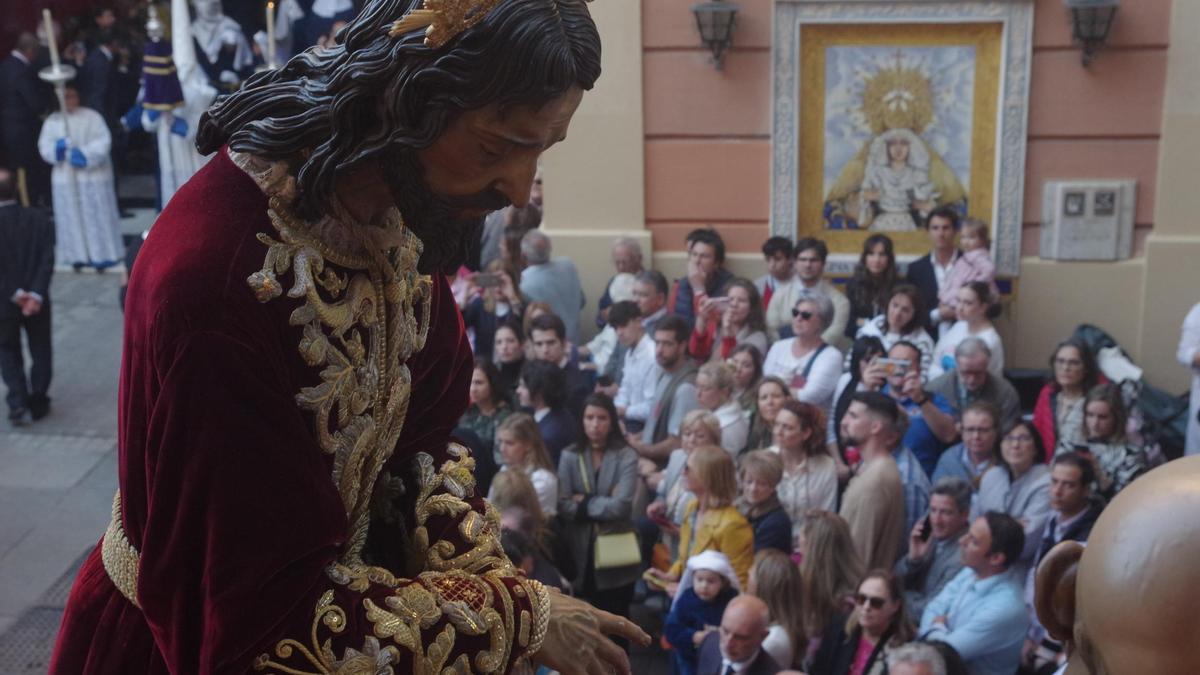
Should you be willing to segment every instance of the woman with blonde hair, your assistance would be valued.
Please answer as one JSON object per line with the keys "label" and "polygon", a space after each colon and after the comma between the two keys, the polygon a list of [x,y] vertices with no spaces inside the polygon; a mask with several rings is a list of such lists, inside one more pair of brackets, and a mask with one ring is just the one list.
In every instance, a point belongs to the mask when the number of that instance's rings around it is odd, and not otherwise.
{"label": "woman with blonde hair", "polygon": [[706,550],[715,550],[725,554],[729,559],[743,587],[747,582],[749,570],[753,560],[753,532],[749,523],[733,505],[737,492],[737,480],[733,458],[720,447],[710,445],[696,449],[686,462],[683,476],[686,486],[695,496],[685,513],[680,533],[679,553],[668,573],[653,569],[649,573],[671,584],[678,582],[689,557]]}
{"label": "woman with blonde hair", "polygon": [[500,474],[513,470],[526,474],[532,483],[542,511],[548,519],[557,514],[558,488],[558,480],[555,468],[550,459],[537,424],[529,414],[518,413],[509,416],[500,424],[496,432],[498,448],[504,464]]}
{"label": "woman with blonde hair", "polygon": [[838,514],[811,508],[805,515],[805,522],[796,543],[797,552],[800,556],[804,625],[806,633],[810,638],[807,653],[811,658],[830,623],[853,609],[853,594],[864,569],[851,537],[848,524]]}
{"label": "woman with blonde hair", "polygon": [[689,503],[694,497],[681,479],[688,458],[696,448],[720,443],[720,424],[716,416],[706,410],[698,409],[687,413],[680,426],[681,442],[682,447],[673,451],[664,470],[647,478],[648,485],[656,491],[656,499],[647,506],[646,515],[663,533],[665,542],[673,559],[677,552],[679,530]]}
{"label": "woman with blonde hair", "polygon": [[761,646],[775,660],[776,664],[786,669],[802,667],[808,641],[805,633],[802,608],[804,604],[801,572],[786,553],[769,549],[757,552],[750,575],[747,592],[760,598],[767,604],[771,621],[767,635]]}
{"label": "woman with blonde hair", "polygon": [[697,400],[701,407],[711,412],[718,418],[721,428],[720,446],[735,456],[745,448],[749,429],[749,423],[737,399],[733,397],[735,382],[732,369],[722,361],[711,361],[701,366],[697,374],[695,384]]}

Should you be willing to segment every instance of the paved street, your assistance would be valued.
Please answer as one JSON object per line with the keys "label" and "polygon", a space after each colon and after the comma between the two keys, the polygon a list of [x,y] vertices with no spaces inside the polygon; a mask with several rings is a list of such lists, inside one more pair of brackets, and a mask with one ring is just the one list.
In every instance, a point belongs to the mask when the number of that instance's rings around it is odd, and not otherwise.
{"label": "paved street", "polygon": [[116,398],[120,356],[122,316],[117,303],[119,274],[76,274],[58,271],[52,282],[54,361],[54,377],[50,392],[54,404],[50,416],[21,430],[0,427],[0,564],[0,675],[44,673],[73,573],[85,553],[97,542],[107,523],[116,482]]}

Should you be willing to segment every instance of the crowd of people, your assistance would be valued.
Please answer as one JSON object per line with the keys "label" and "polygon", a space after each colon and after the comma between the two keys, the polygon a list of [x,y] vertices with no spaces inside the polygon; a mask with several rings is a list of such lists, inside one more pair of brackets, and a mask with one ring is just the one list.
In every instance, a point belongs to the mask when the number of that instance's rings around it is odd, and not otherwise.
{"label": "crowd of people", "polygon": [[[43,77],[52,62],[51,41],[43,23],[15,36],[11,51],[0,60],[0,165],[14,172],[19,203],[53,210],[59,263],[102,271],[125,262],[126,252],[121,236],[120,217],[133,215],[118,206],[117,176],[154,167],[135,166],[142,149],[158,147],[159,207],[204,163],[193,148],[198,117],[219,92],[231,92],[269,60],[277,64],[310,46],[328,44],[362,4],[349,0],[280,0],[275,16],[274,47],[269,47],[262,7],[254,3],[226,3],[215,0],[153,3],[159,14],[149,15],[146,3],[118,0],[80,15],[55,17],[51,25],[60,62],[74,69],[74,78],[55,84]],[[177,74],[169,40],[164,40],[172,9],[187,11],[190,48]],[[196,82],[190,80],[193,60]]]}
{"label": "crowd of people", "polygon": [[[531,577],[625,617],[637,603],[662,614],[661,643],[679,674],[803,672],[821,675],[1054,673],[1063,663],[1063,647],[1045,633],[1033,609],[1033,575],[1040,560],[1061,540],[1084,541],[1108,501],[1164,457],[1143,435],[1133,392],[1106,377],[1090,344],[1069,336],[1049,354],[1049,377],[1028,413],[1005,373],[1004,343],[992,322],[1000,307],[987,225],[945,208],[932,210],[924,224],[932,249],[901,273],[892,240],[882,233],[867,237],[852,276],[843,286],[826,278],[827,245],[817,238],[770,237],[763,245],[764,275],[742,279],[725,267],[726,245],[715,229],[696,229],[686,236],[686,273],[674,281],[649,266],[636,239],[620,238],[612,246],[613,276],[603,288],[585,289],[573,261],[554,254],[552,238],[541,229],[541,176],[527,206],[496,211],[485,220],[476,273],[463,268],[451,281],[476,356],[467,409],[455,436],[474,451],[477,486],[501,511],[505,552]],[[0,169],[0,242],[17,241],[19,231],[38,231],[37,254],[5,262],[0,352],[12,424],[25,424],[49,411],[49,224],[16,204],[51,205],[68,262],[101,270],[119,261],[112,168],[138,99],[141,15],[104,8],[62,30],[63,57],[80,67],[79,81],[64,86],[63,111],[36,74],[48,61],[46,36],[22,35],[0,69],[0,121],[6,170]],[[196,1],[197,51],[212,86],[228,89],[249,74],[265,54],[256,26],[225,16],[216,0]],[[279,58],[333,37],[355,8],[350,0],[282,1],[278,15],[289,29],[275,34]],[[1200,367],[1200,339],[1186,336],[1179,359]],[[36,368],[25,376],[19,331],[28,333]],[[600,295],[597,315],[583,316],[588,293]],[[585,325],[594,322],[598,334],[585,343]],[[169,133],[195,133],[184,124]]]}
{"label": "crowd of people", "polygon": [[[529,207],[494,214],[486,236],[498,242],[475,274],[464,269],[452,280],[477,356],[468,409],[458,434],[476,452],[478,481],[500,509],[514,549],[532,575],[623,616],[639,603],[663,613],[662,641],[678,673],[769,673],[793,670],[820,674],[1053,672],[1063,664],[1063,648],[1042,630],[1033,608],[1033,573],[1042,557],[1060,540],[1084,541],[1107,501],[1164,458],[1157,445],[1143,438],[1132,393],[1106,378],[1089,344],[1068,337],[1049,356],[1050,377],[1028,412],[1004,370],[1004,345],[992,321],[999,309],[986,225],[946,209],[934,210],[926,223],[932,251],[900,273],[887,235],[869,236],[852,276],[843,288],[824,278],[828,247],[820,239],[770,237],[762,247],[766,273],[754,280],[737,277],[725,267],[726,248],[718,231],[698,228],[686,237],[687,274],[673,281],[647,266],[637,241],[623,237],[612,244],[613,276],[602,290],[597,316],[583,316],[586,296],[573,262],[553,255],[551,238],[540,229],[541,179]],[[578,337],[593,318],[600,332],[588,343]]]}

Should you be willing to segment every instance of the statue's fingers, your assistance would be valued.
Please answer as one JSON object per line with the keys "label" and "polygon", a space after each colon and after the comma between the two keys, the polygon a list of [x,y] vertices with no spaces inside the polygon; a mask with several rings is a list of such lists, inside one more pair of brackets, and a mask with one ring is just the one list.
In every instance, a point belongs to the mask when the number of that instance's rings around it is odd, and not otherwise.
{"label": "statue's fingers", "polygon": [[606,633],[610,635],[618,636],[637,643],[643,646],[648,646],[651,641],[650,636],[630,620],[610,614],[605,613],[601,625],[601,629]]}
{"label": "statue's fingers", "polygon": [[601,672],[606,674],[630,675],[631,669],[627,653],[620,647],[606,637],[601,637],[596,646],[596,655],[602,668]]}

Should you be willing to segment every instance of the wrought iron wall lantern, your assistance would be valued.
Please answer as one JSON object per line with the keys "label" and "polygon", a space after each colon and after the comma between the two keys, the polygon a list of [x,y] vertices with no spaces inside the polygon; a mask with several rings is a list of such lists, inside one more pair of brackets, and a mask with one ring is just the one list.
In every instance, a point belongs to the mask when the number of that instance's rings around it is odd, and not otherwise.
{"label": "wrought iron wall lantern", "polygon": [[1063,0],[1071,13],[1073,29],[1073,40],[1082,45],[1082,65],[1088,67],[1099,49],[1107,41],[1120,0]]}
{"label": "wrought iron wall lantern", "polygon": [[725,52],[731,47],[736,23],[736,16],[739,9],[739,5],[723,0],[712,0],[693,5],[691,9],[695,17],[702,42],[712,53],[712,61],[717,70],[723,69]]}

